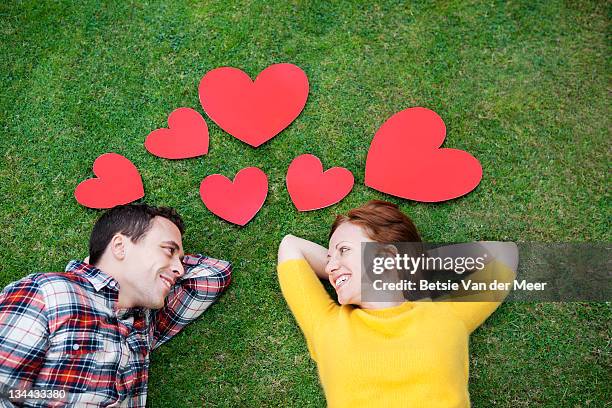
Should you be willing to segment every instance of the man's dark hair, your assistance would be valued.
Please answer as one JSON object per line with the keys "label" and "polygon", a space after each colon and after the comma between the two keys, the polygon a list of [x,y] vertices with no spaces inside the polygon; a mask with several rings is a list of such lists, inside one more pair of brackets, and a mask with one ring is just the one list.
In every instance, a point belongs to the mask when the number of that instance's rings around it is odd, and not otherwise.
{"label": "man's dark hair", "polygon": [[100,259],[106,248],[115,234],[120,233],[130,238],[135,243],[145,235],[151,227],[151,222],[154,217],[158,216],[166,218],[175,224],[179,230],[182,236],[184,233],[185,227],[182,219],[175,209],[167,207],[156,207],[145,204],[129,204],[114,207],[106,212],[99,218],[94,226],[90,237],[89,246],[89,264],[96,264]]}

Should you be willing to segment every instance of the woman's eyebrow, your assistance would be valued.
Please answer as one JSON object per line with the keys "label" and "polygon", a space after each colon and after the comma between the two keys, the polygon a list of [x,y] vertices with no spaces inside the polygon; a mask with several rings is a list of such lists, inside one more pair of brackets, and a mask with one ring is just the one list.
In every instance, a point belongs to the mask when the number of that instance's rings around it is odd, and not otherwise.
{"label": "woman's eyebrow", "polygon": [[350,243],[349,241],[341,241],[337,243],[335,247],[337,250],[338,246],[339,245],[342,243],[347,243],[351,244]]}

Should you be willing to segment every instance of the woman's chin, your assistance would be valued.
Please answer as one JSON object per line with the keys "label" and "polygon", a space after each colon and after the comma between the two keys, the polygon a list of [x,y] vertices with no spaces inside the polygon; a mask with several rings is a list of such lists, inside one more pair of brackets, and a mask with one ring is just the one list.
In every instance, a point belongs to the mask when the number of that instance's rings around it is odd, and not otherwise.
{"label": "woman's chin", "polygon": [[342,295],[338,295],[338,303],[341,305],[348,305],[355,304],[355,302],[351,299]]}

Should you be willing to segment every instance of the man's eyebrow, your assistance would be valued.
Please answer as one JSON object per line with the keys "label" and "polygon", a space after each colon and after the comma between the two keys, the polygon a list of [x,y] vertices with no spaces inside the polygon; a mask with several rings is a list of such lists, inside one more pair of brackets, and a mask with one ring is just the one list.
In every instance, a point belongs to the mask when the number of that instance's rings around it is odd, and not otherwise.
{"label": "man's eyebrow", "polygon": [[172,246],[174,249],[179,250],[180,248],[180,246],[175,241],[171,240],[167,241],[163,241],[162,244],[164,244]]}
{"label": "man's eyebrow", "polygon": [[[180,246],[175,241],[171,240],[169,241],[163,241],[162,244],[169,245],[173,247],[176,251],[180,251]],[[184,254],[183,254],[179,257],[181,261],[182,261],[184,257]]]}

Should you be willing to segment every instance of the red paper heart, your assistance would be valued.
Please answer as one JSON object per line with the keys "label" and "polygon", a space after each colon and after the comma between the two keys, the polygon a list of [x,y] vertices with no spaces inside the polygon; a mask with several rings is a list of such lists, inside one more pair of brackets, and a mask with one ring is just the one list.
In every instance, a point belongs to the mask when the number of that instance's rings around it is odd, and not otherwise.
{"label": "red paper heart", "polygon": [[200,195],[203,202],[210,211],[221,218],[235,224],[243,226],[249,222],[263,206],[268,192],[268,182],[266,174],[257,167],[251,167],[240,170],[236,175],[233,182],[223,175],[215,174],[208,176],[201,182],[200,189]]}
{"label": "red paper heart", "polygon": [[168,128],[163,128],[152,131],[147,137],[145,141],[145,146],[148,151],[156,156],[168,159],[182,159],[195,157],[203,155],[208,152],[209,144],[209,137],[207,124],[200,114],[195,110],[188,108],[178,108],[171,113],[168,118]]}
{"label": "red paper heart", "polygon": [[316,156],[308,154],[304,154],[295,158],[289,166],[286,177],[286,181],[287,189],[292,200],[296,207],[300,211],[306,211],[320,209],[334,204],[342,200],[352,189],[354,182],[354,177],[350,171],[341,167],[334,167],[323,172],[323,167],[321,162]]}
{"label": "red paper heart", "polygon": [[239,69],[230,67],[221,67],[208,72],[202,79],[199,85],[199,96],[202,107],[208,116],[224,130],[240,140],[254,147],[259,146],[273,137],[285,128],[300,114],[306,103],[309,87],[307,76],[299,67],[288,63],[272,65],[262,71],[253,82],[248,75]]}
{"label": "red paper heart", "polygon": [[118,205],[126,204],[141,198],[144,196],[144,189],[140,174],[135,166],[128,159],[121,155],[114,153],[105,153],[98,157],[94,162],[93,167],[93,171],[97,178],[88,179],[81,182],[75,189],[74,194],[77,201],[82,205],[91,208],[102,209],[111,208]]}
{"label": "red paper heart", "polygon": [[438,202],[452,199],[467,194],[478,185],[482,177],[482,167],[477,159],[465,151],[447,148],[440,148],[446,136],[446,130],[444,122],[434,111],[420,107],[414,107],[396,113],[381,126],[375,135],[370,147],[366,162],[365,185],[385,193],[416,201],[429,202]]}

